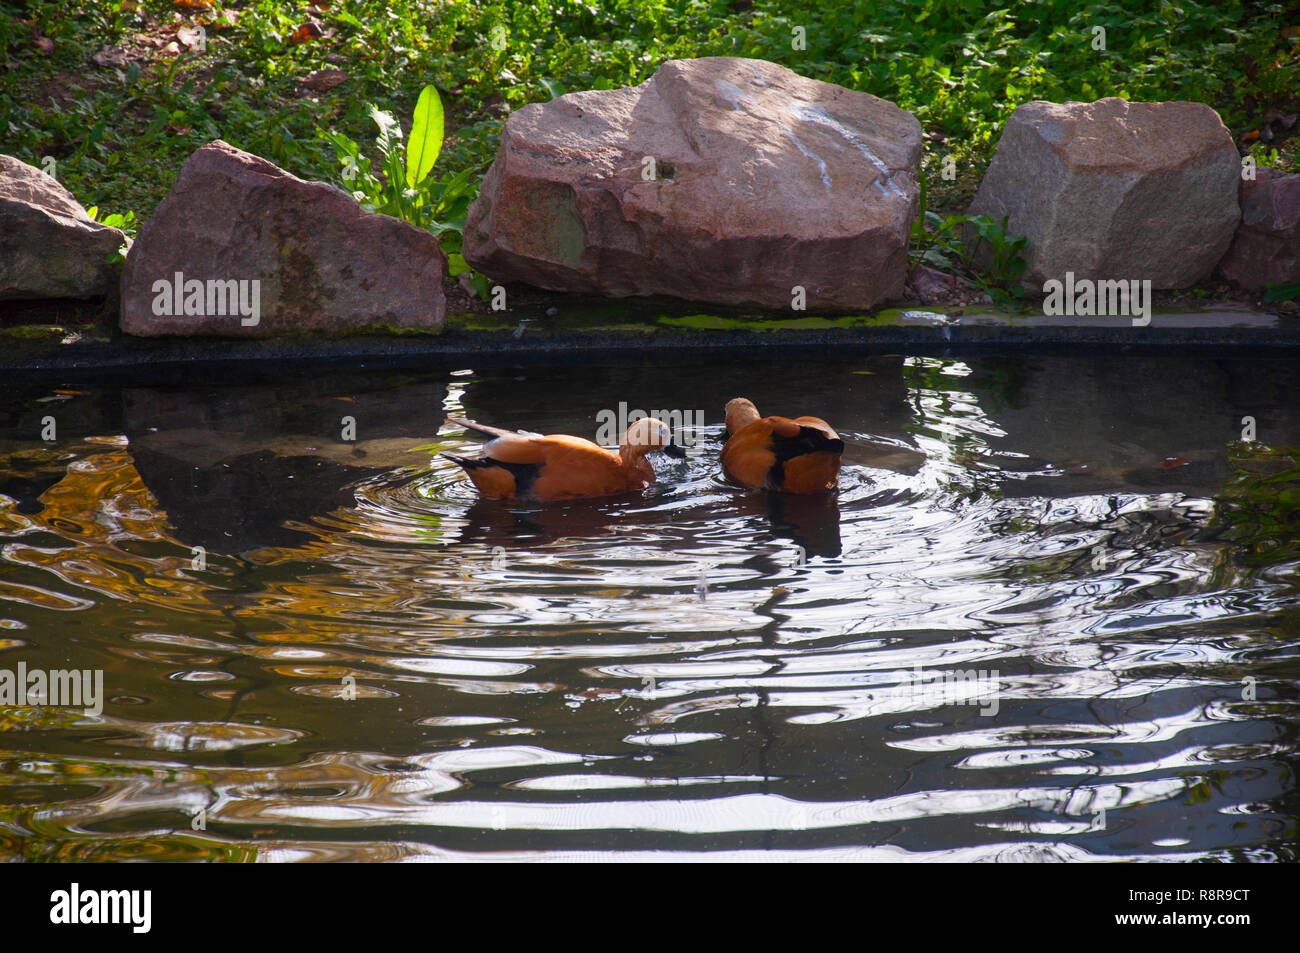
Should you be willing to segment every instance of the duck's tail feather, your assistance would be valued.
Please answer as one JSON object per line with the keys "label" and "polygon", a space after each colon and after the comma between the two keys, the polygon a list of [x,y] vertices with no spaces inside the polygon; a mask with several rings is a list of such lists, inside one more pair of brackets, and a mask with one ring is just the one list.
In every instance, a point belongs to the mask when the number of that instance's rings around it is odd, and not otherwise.
{"label": "duck's tail feather", "polygon": [[482,465],[481,460],[461,457],[448,453],[443,452],[440,455],[456,463],[467,471],[471,471],[477,467]]}
{"label": "duck's tail feather", "polygon": [[541,465],[536,463],[513,463],[496,460],[490,457],[466,458],[443,452],[441,456],[448,458],[463,468],[476,486],[490,496],[500,498],[523,496],[530,492],[541,471]]}
{"label": "duck's tail feather", "polygon": [[447,416],[446,421],[467,430],[494,437],[503,437],[514,436],[516,432],[495,427],[453,416]]}
{"label": "duck's tail feather", "polygon": [[843,440],[837,436],[832,438],[820,431],[814,429],[815,436],[810,437],[815,447],[816,446],[818,450],[832,452],[838,454],[842,454],[845,448],[845,444]]}
{"label": "duck's tail feather", "polygon": [[789,460],[804,454],[820,452],[828,452],[841,455],[844,450],[844,441],[837,436],[833,438],[818,428],[804,425],[800,427],[796,435],[788,437],[773,436],[773,448],[779,461]]}

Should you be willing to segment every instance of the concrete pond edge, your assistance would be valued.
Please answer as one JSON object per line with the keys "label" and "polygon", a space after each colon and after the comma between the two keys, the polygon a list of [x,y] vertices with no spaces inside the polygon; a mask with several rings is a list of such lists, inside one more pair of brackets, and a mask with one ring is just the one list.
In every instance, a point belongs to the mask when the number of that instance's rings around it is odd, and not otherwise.
{"label": "concrete pond edge", "polygon": [[874,315],[779,318],[757,315],[662,315],[653,320],[610,320],[607,306],[557,319],[542,315],[452,316],[440,333],[373,328],[351,333],[308,333],[264,339],[214,338],[153,338],[124,336],[97,326],[0,329],[0,371],[111,371],[146,366],[276,362],[288,364],[371,360],[393,366],[527,362],[543,360],[568,362],[670,357],[693,360],[701,357],[739,359],[795,355],[844,356],[882,352],[959,352],[971,349],[995,349],[1024,354],[1063,348],[1073,351],[1163,351],[1172,355],[1266,352],[1275,357],[1300,356],[1300,317],[1220,307],[1212,310],[1154,313],[1143,327],[1124,317],[1049,317],[988,311],[951,315],[919,308],[887,310]]}

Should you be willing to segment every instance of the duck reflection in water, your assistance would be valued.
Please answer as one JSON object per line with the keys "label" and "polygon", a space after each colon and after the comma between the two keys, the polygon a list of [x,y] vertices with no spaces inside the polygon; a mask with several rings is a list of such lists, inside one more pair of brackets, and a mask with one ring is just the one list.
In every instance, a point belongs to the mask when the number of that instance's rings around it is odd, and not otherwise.
{"label": "duck reflection in water", "polygon": [[788,539],[804,549],[804,556],[838,557],[841,553],[840,521],[841,515],[837,494],[801,495],[773,492],[768,492],[761,495],[748,496],[745,501],[747,511],[766,516],[773,539]]}
{"label": "duck reflection in water", "polygon": [[[627,508],[627,502],[617,503],[584,500],[567,503],[521,503],[479,498],[464,511],[465,523],[458,537],[460,543],[469,543],[508,546],[525,544],[530,547],[551,544],[566,538],[585,538],[614,535],[622,518],[621,511]],[[639,520],[651,514],[640,513]]]}

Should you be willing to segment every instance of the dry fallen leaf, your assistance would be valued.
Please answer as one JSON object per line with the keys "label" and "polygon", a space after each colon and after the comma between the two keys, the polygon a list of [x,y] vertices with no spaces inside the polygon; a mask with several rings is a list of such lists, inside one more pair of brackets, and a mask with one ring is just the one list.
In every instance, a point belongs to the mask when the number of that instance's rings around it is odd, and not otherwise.
{"label": "dry fallen leaf", "polygon": [[44,55],[49,55],[53,53],[54,49],[54,41],[47,37],[40,36],[35,38],[34,42],[38,51]]}
{"label": "dry fallen leaf", "polygon": [[183,46],[191,50],[198,50],[204,44],[205,34],[201,30],[194,28],[186,27],[182,27],[177,30],[177,41]]}
{"label": "dry fallen leaf", "polygon": [[301,80],[301,85],[306,88],[317,91],[326,91],[336,87],[351,78],[346,71],[339,69],[324,69],[314,72]]}
{"label": "dry fallen leaf", "polygon": [[104,67],[127,67],[130,62],[130,56],[125,50],[110,48],[94,55],[92,59],[95,64]]}
{"label": "dry fallen leaf", "polygon": [[579,698],[585,700],[597,701],[615,699],[619,699],[623,697],[623,692],[619,690],[594,688],[589,688],[572,693],[571,697]]}
{"label": "dry fallen leaf", "polygon": [[307,21],[298,27],[289,37],[289,42],[294,45],[299,45],[320,37],[324,35],[324,31],[320,23],[313,21]]}

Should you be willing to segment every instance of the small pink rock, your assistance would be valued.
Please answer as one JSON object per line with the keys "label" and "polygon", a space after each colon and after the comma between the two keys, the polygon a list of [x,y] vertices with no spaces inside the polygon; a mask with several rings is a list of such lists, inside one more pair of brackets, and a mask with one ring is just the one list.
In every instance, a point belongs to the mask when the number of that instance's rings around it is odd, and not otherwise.
{"label": "small pink rock", "polygon": [[1242,219],[1230,248],[1220,264],[1224,277],[1245,288],[1300,282],[1300,175],[1283,173],[1273,168],[1259,168],[1254,181],[1242,181],[1241,188]]}
{"label": "small pink rock", "polygon": [[0,300],[31,298],[93,298],[111,294],[118,268],[107,260],[126,242],[122,231],[91,220],[72,194],[49,174],[16,158],[0,154]]}
{"label": "small pink rock", "polygon": [[924,305],[946,300],[960,292],[968,292],[974,290],[970,284],[956,276],[942,272],[924,265],[918,265],[908,280],[909,289]]}

